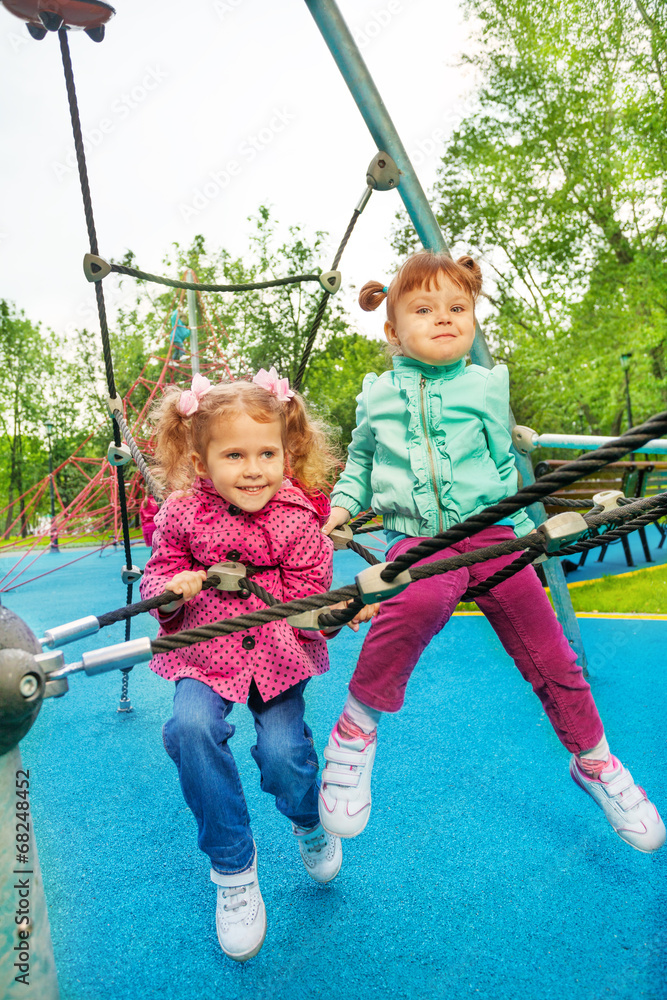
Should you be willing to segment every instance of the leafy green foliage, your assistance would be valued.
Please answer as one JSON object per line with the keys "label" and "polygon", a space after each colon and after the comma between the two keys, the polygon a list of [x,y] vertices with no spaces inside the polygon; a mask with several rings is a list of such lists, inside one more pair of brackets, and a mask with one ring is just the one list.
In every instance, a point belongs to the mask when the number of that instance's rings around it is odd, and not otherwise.
{"label": "leafy green foliage", "polygon": [[[510,364],[516,419],[545,431],[609,433],[625,425],[624,379],[618,358],[631,351],[634,423],[667,406],[665,347],[667,336],[667,193],[664,182],[667,165],[667,8],[661,0],[486,0],[467,0],[467,10],[478,18],[480,50],[464,60],[475,68],[479,84],[476,102],[448,142],[436,191],[438,217],[449,243],[481,258],[492,308],[484,327],[496,357]],[[415,238],[403,228],[393,241],[399,253],[411,249]]]}

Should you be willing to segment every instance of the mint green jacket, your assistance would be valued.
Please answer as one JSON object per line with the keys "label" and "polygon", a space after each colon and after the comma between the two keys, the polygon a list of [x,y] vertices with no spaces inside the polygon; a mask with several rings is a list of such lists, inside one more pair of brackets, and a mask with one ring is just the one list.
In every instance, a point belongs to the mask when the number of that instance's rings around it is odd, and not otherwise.
{"label": "mint green jacket", "polygon": [[[487,369],[473,364],[466,366],[464,358],[450,366],[433,366],[399,355],[393,359],[394,370],[365,376],[358,400],[356,423],[345,469],[334,489],[331,504],[343,507],[353,516],[370,507],[383,515],[384,528],[411,536],[432,536],[517,492],[517,477],[509,429],[509,372],[504,364]],[[518,537],[526,534],[535,527],[525,511],[518,511],[512,518]]]}

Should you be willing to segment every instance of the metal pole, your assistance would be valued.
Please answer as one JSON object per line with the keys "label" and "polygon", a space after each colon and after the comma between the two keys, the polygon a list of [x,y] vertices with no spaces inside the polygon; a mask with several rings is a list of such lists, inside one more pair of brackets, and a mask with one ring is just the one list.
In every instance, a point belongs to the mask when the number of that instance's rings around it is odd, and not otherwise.
{"label": "metal pole", "polygon": [[[192,289],[187,289],[188,319],[190,331],[191,366],[193,376],[200,371],[199,357],[198,330],[196,291]],[[196,274],[191,270],[187,271],[185,281],[196,281]]]}
{"label": "metal pole", "polygon": [[[334,0],[304,0],[335,60],[342,75],[379,150],[385,151],[394,159],[401,173],[398,191],[422,244],[426,249],[448,251],[443,235],[401,140],[350,31]],[[571,644],[577,653],[579,663],[586,668],[585,650],[559,559],[549,559],[543,566],[559,620]],[[476,323],[476,335],[471,351],[472,362],[491,369],[494,363],[481,328]],[[517,467],[524,485],[535,482],[531,460],[514,450]],[[541,504],[534,504],[527,511],[537,525],[546,520],[546,514]],[[516,423],[510,410],[511,426]]]}
{"label": "metal pole", "polygon": [[[5,1000],[58,1000],[59,994],[45,895],[34,836],[32,814],[28,811],[26,824],[19,819],[17,810],[23,818],[26,814],[21,808],[29,799],[17,798],[17,791],[24,791],[29,780],[22,765],[18,745],[0,757],[0,856],[2,862],[0,872],[0,913],[2,944],[0,951],[0,996]],[[28,827],[29,833],[24,833],[23,826]],[[27,845],[28,851],[18,851]],[[23,842],[24,835],[30,839]]]}

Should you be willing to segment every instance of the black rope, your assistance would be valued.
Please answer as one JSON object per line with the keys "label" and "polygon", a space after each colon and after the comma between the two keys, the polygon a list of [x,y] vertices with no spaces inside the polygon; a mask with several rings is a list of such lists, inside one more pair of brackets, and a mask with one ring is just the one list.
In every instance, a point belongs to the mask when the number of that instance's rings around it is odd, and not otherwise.
{"label": "black rope", "polygon": [[319,274],[304,274],[252,283],[232,284],[209,284],[172,279],[155,275],[138,269],[116,264],[110,264],[111,271],[143,280],[176,288],[212,292],[241,291],[257,290],[267,288],[312,281],[319,281]]}
{"label": "black rope", "polygon": [[163,499],[163,491],[160,485],[151,473],[145,460],[122,414],[119,410],[114,410],[113,413],[114,420],[118,423],[123,436],[131,452],[133,458],[150,492],[156,501],[161,503]]}
{"label": "black rope", "polygon": [[489,591],[512,577],[534,561],[536,557],[535,552],[531,550],[518,557],[509,564],[498,571],[484,581],[466,591],[460,598],[460,602],[470,602],[475,601],[477,597],[482,596]]}
{"label": "black rope", "polygon": [[580,457],[519,490],[515,495],[487,508],[482,512],[420,543],[398,557],[386,567],[381,578],[389,583],[401,572],[427,556],[471,536],[484,528],[509,516],[522,508],[540,500],[551,492],[593,473],[628,452],[636,450],[652,438],[658,436],[667,429],[667,411],[663,411],[637,427],[629,430],[618,439]]}
{"label": "black rope", "polygon": [[[354,535],[355,534],[370,521],[374,519],[378,516],[373,510],[369,510],[349,522],[349,525]],[[371,530],[377,530],[376,528]]]}
{"label": "black rope", "polygon": [[[329,299],[332,293],[326,290],[319,303],[317,312],[309,332],[298,371],[294,381],[294,390],[299,391],[313,346]],[[352,216],[334,259],[332,270],[337,270],[343,253],[358,219],[361,213],[356,207]]]}

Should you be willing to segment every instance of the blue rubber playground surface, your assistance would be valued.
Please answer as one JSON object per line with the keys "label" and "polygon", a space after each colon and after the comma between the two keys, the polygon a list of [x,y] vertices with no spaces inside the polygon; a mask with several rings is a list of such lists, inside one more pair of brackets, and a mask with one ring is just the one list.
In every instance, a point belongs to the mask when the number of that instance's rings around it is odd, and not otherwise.
{"label": "blue rubber playground surface", "polygon": [[[511,1000],[665,1000],[667,996],[667,850],[646,856],[624,844],[568,775],[568,754],[559,743],[532,692],[509,660],[484,617],[455,617],[419,662],[403,713],[383,719],[375,772],[373,812],[364,835],[343,845],[344,859],[339,878],[324,888],[310,882],[288,824],[261,790],[250,751],[254,732],[247,709],[234,709],[235,750],[258,844],[260,882],[270,921],[263,951],[243,967],[222,955],[215,936],[215,894],[205,857],[197,849],[195,823],[183,801],[175,769],[161,746],[161,726],[170,714],[172,687],[141,664],[129,676],[133,713],[117,714],[121,675],[74,676],[66,697],[47,701],[20,751],[30,773],[32,806],[62,1000],[313,1000],[332,997]],[[665,620],[580,620],[591,667],[591,682],[613,751],[623,760],[665,815],[667,811]],[[109,550],[3,596],[3,603],[22,617],[39,636],[45,627],[122,606],[126,597],[119,578],[124,552]],[[330,646],[332,670],[308,685],[308,716],[320,754],[343,700],[363,636],[346,629]],[[66,648],[68,663],[89,649],[124,640],[124,626],[116,625]],[[348,582],[363,564],[352,552],[336,554],[336,584]],[[132,636],[156,633],[152,617],[133,619]],[[39,572],[72,558],[72,552],[44,556]],[[134,561],[143,566],[148,552],[138,547]]]}

